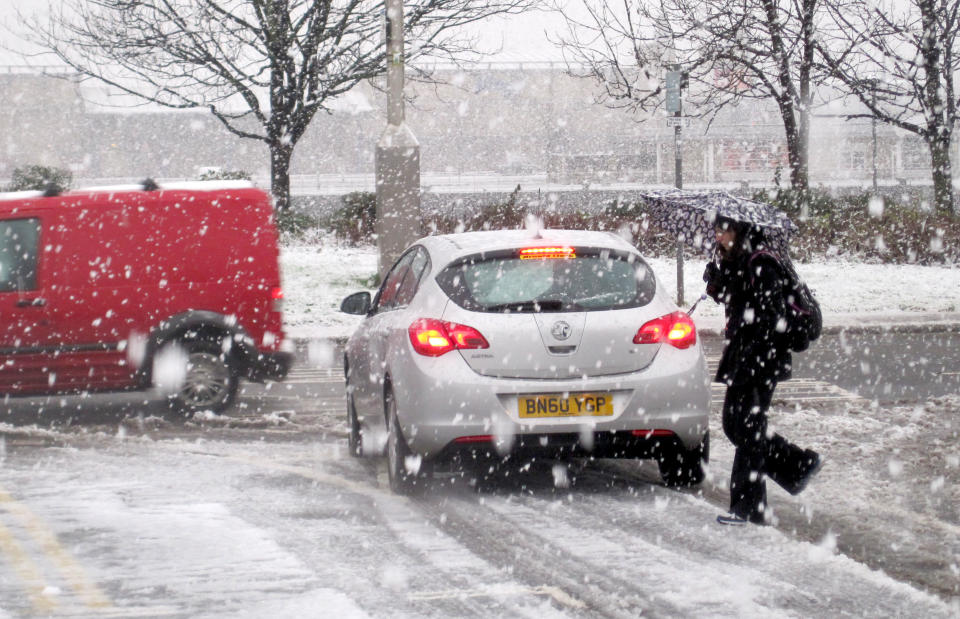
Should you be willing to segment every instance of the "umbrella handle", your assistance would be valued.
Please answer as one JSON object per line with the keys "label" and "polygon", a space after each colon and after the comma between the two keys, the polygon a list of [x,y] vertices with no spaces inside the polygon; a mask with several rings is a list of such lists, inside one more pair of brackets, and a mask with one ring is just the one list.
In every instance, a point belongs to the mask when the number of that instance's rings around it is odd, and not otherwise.
{"label": "umbrella handle", "polygon": [[688,317],[692,315],[700,302],[706,299],[708,295],[704,292],[690,308],[687,312]]}

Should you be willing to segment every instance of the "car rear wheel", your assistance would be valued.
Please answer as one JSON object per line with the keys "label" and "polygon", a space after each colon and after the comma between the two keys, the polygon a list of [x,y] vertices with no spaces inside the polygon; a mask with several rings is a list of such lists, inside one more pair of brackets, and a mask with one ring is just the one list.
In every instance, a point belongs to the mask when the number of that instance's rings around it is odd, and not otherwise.
{"label": "car rear wheel", "polygon": [[238,377],[231,364],[229,356],[224,352],[219,342],[210,341],[188,340],[176,343],[186,352],[186,366],[183,382],[178,391],[171,398],[173,407],[182,414],[190,416],[199,411],[209,411],[220,413],[232,404],[237,394],[239,383]]}
{"label": "car rear wheel", "polygon": [[348,448],[351,456],[355,457],[359,457],[363,456],[363,446],[361,426],[357,416],[352,395],[347,397],[347,403]]}
{"label": "car rear wheel", "polygon": [[676,487],[692,486],[700,484],[706,475],[703,466],[709,459],[709,433],[707,433],[700,444],[692,450],[685,449],[679,440],[672,444],[660,447],[657,452],[657,460],[662,480],[667,486]]}
{"label": "car rear wheel", "polygon": [[426,479],[429,475],[429,465],[423,459],[414,455],[409,448],[403,435],[398,418],[396,400],[391,389],[387,389],[385,396],[385,404],[387,419],[387,455],[388,475],[391,488],[395,493],[403,495],[411,495],[424,488]]}

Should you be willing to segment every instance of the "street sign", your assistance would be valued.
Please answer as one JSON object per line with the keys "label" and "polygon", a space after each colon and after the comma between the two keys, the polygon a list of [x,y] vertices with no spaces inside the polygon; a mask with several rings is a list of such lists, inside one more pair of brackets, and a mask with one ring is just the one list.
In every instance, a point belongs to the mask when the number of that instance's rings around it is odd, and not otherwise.
{"label": "street sign", "polygon": [[668,90],[679,90],[681,86],[682,75],[682,71],[667,71],[665,77],[665,88]]}
{"label": "street sign", "polygon": [[683,74],[681,71],[667,71],[665,77],[665,105],[667,113],[675,113],[681,111],[681,85]]}
{"label": "street sign", "polygon": [[670,116],[666,118],[666,123],[668,127],[688,127],[691,125],[691,121],[690,117],[684,117]]}

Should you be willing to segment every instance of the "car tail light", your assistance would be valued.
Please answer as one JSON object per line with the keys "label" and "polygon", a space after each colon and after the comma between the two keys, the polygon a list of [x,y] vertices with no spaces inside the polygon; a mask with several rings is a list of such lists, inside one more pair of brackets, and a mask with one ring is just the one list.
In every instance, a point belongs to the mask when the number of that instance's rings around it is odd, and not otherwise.
{"label": "car tail light", "polygon": [[276,287],[271,290],[272,310],[276,312],[282,311],[283,307],[284,294],[282,288]]}
{"label": "car tail light", "polygon": [[493,442],[494,438],[493,435],[475,435],[471,436],[465,436],[456,438],[453,442],[462,444],[465,443],[486,443]]}
{"label": "car tail light", "polygon": [[675,312],[647,322],[638,331],[633,339],[634,344],[644,344],[667,343],[679,349],[686,349],[696,344],[696,328],[691,318],[683,312]]}
{"label": "car tail light", "polygon": [[674,432],[670,430],[660,429],[654,429],[650,430],[646,429],[636,429],[631,431],[633,436],[642,438],[665,437],[673,436]]}
{"label": "car tail light", "polygon": [[574,248],[570,247],[536,247],[521,249],[519,252],[520,259],[558,259],[575,258],[576,254]]}
{"label": "car tail light", "polygon": [[472,327],[430,318],[421,318],[411,324],[408,330],[411,343],[417,353],[427,356],[440,356],[453,350],[462,349],[480,349],[489,348],[489,344],[481,333]]}

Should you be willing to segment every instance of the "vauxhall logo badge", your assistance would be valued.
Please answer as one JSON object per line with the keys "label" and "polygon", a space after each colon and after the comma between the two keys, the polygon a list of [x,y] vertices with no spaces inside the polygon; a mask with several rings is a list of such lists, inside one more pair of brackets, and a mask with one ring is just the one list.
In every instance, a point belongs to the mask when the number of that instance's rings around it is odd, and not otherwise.
{"label": "vauxhall logo badge", "polygon": [[566,322],[561,320],[554,323],[551,329],[551,333],[554,338],[558,340],[565,340],[569,338],[571,334],[571,326]]}

